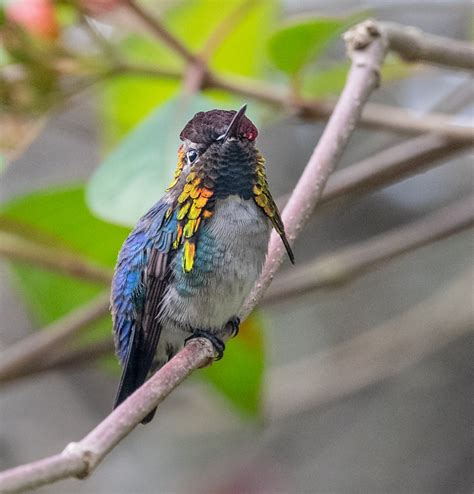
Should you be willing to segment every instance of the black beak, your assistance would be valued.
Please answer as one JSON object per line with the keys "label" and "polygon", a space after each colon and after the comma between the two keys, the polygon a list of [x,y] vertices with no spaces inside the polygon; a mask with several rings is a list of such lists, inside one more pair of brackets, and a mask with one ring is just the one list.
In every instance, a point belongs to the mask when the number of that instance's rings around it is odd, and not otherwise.
{"label": "black beak", "polygon": [[230,138],[235,138],[235,139],[239,137],[240,129],[241,124],[246,111],[247,105],[244,105],[235,115],[232,120],[223,136],[223,140],[232,139]]}

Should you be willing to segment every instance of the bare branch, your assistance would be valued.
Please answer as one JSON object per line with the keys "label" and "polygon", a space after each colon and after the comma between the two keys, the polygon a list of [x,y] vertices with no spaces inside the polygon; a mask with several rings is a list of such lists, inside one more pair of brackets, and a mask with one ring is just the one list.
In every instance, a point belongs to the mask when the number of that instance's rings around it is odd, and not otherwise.
{"label": "bare branch", "polygon": [[274,282],[268,290],[262,302],[269,304],[280,302],[291,296],[297,296],[314,290],[338,286],[349,281],[354,277],[364,272],[405,253],[464,230],[474,225],[474,197],[470,197],[445,207],[419,220],[389,232],[371,238],[366,241],[341,249],[336,253],[324,256],[310,263],[281,274]]}
{"label": "bare branch", "polygon": [[[407,110],[391,106],[373,103],[365,104],[360,123],[363,125],[373,129],[392,131],[409,135],[433,132],[454,140],[472,143],[474,136],[473,128],[454,124],[452,117],[437,113],[433,113],[419,117]],[[279,88],[266,83],[259,82],[233,76],[232,79],[214,74],[208,74],[205,87],[225,90],[232,93],[254,99],[278,108],[283,108],[304,118],[309,119],[323,120],[328,118],[334,110],[335,103],[329,101],[300,99],[296,102],[289,100],[285,92]]]}
{"label": "bare branch", "polygon": [[[440,161],[454,154],[464,151],[470,147],[467,143],[457,143],[443,137],[432,134],[426,134],[403,142],[381,151],[352,165],[337,171],[331,176],[320,200],[320,206],[337,199],[355,194],[364,194],[389,185],[421,172],[428,167],[440,165]],[[290,194],[286,194],[278,198],[277,203],[282,206],[288,201]]]}
{"label": "bare branch", "polygon": [[426,33],[417,28],[409,26],[405,26],[389,22],[382,22],[379,25],[388,38],[391,50],[395,51],[404,59],[408,61],[420,61],[432,63],[450,67],[472,70],[474,70],[474,46],[472,43],[464,42]]}
{"label": "bare branch", "polygon": [[[410,135],[422,133],[435,133],[460,142],[472,143],[474,139],[473,127],[454,124],[452,118],[438,113],[433,113],[418,117],[408,110],[374,103],[365,104],[360,123],[374,129],[398,132]],[[219,89],[293,112],[304,118],[313,119],[327,119],[334,110],[335,103],[328,101],[301,99],[294,101],[288,97],[286,90],[268,83],[235,76],[225,77],[206,70],[204,74],[203,87],[211,89]],[[438,53],[440,47],[445,46],[451,54],[453,46],[458,44],[449,38],[443,38],[427,34],[410,27],[403,28],[402,35],[388,23],[381,23],[382,27],[387,30],[391,37],[387,40],[396,51],[410,53],[408,43],[405,49],[401,47],[399,38],[407,33],[411,36],[424,40],[427,46],[420,50],[416,50],[418,60],[434,61],[434,54]],[[128,63],[127,67],[131,72],[148,76],[160,76],[160,72],[164,71],[167,77],[181,78],[181,74],[159,68],[156,72],[153,66],[134,66]],[[455,60],[460,58],[468,63],[471,59],[472,45],[458,42],[467,50],[461,50]],[[374,30],[379,29],[379,24],[371,21]],[[434,44],[430,50],[432,40]],[[448,67],[453,64],[447,63]],[[164,25],[160,27],[165,30]]]}
{"label": "bare branch", "polygon": [[[292,244],[309,219],[322,193],[324,186],[348,143],[361,114],[363,106],[374,89],[378,86],[380,69],[387,51],[387,42],[376,30],[373,23],[368,22],[345,34],[352,63],[346,84],[335,109],[329,120],[324,132],[294,190],[282,214],[288,239]],[[270,239],[267,259],[260,278],[250,296],[245,303],[240,315],[243,320],[258,303],[267,289],[284,258],[284,250],[279,237],[274,231]],[[354,47],[354,41],[365,27],[366,43],[364,47]]]}
{"label": "bare branch", "polygon": [[113,355],[115,350],[113,340],[110,334],[110,338],[106,339],[86,345],[72,348],[67,347],[63,349],[60,348],[52,354],[48,353],[35,362],[35,366],[28,367],[24,367],[16,374],[15,379],[21,378],[45,372],[61,370],[72,367],[88,365],[104,357]]}
{"label": "bare branch", "polygon": [[21,376],[35,366],[36,361],[44,356],[46,352],[51,355],[59,347],[76,336],[91,324],[108,314],[109,304],[109,296],[107,292],[91,302],[77,309],[45,328],[9,347],[0,354],[0,383],[5,383]]}
{"label": "bare branch", "polygon": [[[418,117],[410,111],[395,107],[388,107],[382,104],[371,103],[364,110],[362,119],[365,125],[370,128],[381,130],[393,131],[406,134],[429,133],[435,133],[457,141],[464,142],[472,144],[474,139],[474,131],[472,127],[468,126],[453,124],[453,118],[437,113],[431,113]],[[387,109],[390,112],[384,114]]]}
{"label": "bare branch", "polygon": [[124,0],[124,2],[133,13],[143,21],[158,38],[172,50],[186,61],[186,62],[194,64],[198,61],[197,57],[176,37],[155,17],[146,12],[135,0]]}
{"label": "bare branch", "polygon": [[346,195],[366,193],[389,185],[421,172],[428,166],[438,165],[445,158],[468,149],[469,145],[464,143],[455,143],[443,137],[432,134],[427,134],[408,140],[377,153],[349,167],[343,169],[332,175],[321,199],[321,204],[326,203]]}
{"label": "bare branch", "polygon": [[65,250],[46,246],[32,242],[19,236],[5,232],[0,232],[0,255],[12,260],[30,263],[46,269],[49,269],[81,279],[88,281],[109,285],[112,277],[111,271],[107,268],[92,264],[91,262],[79,258],[77,254],[73,254]]}
{"label": "bare branch", "polygon": [[370,385],[400,372],[472,330],[473,312],[471,294],[474,271],[470,269],[453,282],[443,287],[430,297],[412,308],[379,326],[307,359],[276,368],[268,373],[266,408],[269,418],[276,419],[323,405],[358,391]]}
{"label": "bare branch", "polygon": [[112,449],[158,404],[162,402],[192,371],[211,362],[214,354],[213,346],[208,340],[200,339],[194,339],[168,363],[164,366],[119,407],[110,414],[93,430],[85,437],[81,441],[69,444],[62,453],[0,473],[0,488],[2,493],[12,493],[34,488],[62,479],[74,476],[81,478],[88,476],[108,453]]}

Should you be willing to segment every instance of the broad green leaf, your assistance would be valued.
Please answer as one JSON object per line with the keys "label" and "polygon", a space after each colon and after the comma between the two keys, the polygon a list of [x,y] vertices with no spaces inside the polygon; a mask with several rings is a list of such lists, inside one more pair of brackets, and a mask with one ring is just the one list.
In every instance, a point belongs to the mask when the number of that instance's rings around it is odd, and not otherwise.
{"label": "broad green leaf", "polygon": [[[159,79],[126,73],[118,77],[108,80],[103,85],[101,104],[102,108],[102,136],[104,149],[109,150],[134,127],[157,106],[168,100],[178,89],[180,83],[176,80]],[[136,35],[130,35],[121,42],[118,49],[137,65],[141,63],[150,65],[157,61],[163,66],[181,68],[176,59],[172,58],[165,49],[154,40]]]}
{"label": "broad green leaf", "polygon": [[[175,98],[159,107],[144,121],[130,133],[95,172],[87,186],[87,201],[91,209],[99,216],[109,221],[124,225],[133,225],[139,217],[147,211],[164,193],[173,176],[177,161],[177,150],[180,144],[179,135],[185,124],[196,112],[209,110],[216,107],[214,102],[199,93],[188,99]],[[255,120],[251,109],[248,115]]]}
{"label": "broad green leaf", "polygon": [[331,40],[340,34],[346,27],[348,22],[347,19],[337,18],[304,18],[297,20],[293,20],[286,23],[269,38],[268,43],[268,50],[270,58],[275,66],[289,75],[295,75],[307,64],[318,57],[323,51]]}
{"label": "broad green leaf", "polygon": [[247,415],[255,416],[261,412],[261,401],[264,369],[265,363],[264,346],[262,326],[263,326],[262,317],[259,313],[253,313],[241,326],[239,335],[227,343],[223,359],[200,371],[208,382],[230,400],[240,410]]}
{"label": "broad green leaf", "polygon": [[[251,2],[247,0],[241,0],[233,3],[233,10],[244,4],[251,5],[242,18],[238,18],[238,25],[231,29],[224,41],[217,49],[211,61],[211,67],[221,73],[234,74],[258,78],[264,75],[266,56],[266,40],[278,14],[277,2],[273,0],[259,0]],[[231,15],[232,9],[226,15]],[[213,5],[215,10],[215,3],[211,1]]]}
{"label": "broad green leaf", "polygon": [[[68,249],[101,265],[113,267],[120,246],[127,234],[128,229],[108,224],[94,217],[87,208],[84,199],[84,189],[80,186],[71,186],[59,189],[36,192],[2,205],[0,209],[1,223],[5,229],[14,224],[17,232],[24,231],[27,238],[48,246]],[[22,263],[12,263],[21,290],[29,307],[41,325],[47,324],[64,315],[73,309],[89,301],[100,292],[109,288],[75,279]],[[110,335],[111,329],[110,317],[108,316],[91,327],[89,334],[98,338]]]}

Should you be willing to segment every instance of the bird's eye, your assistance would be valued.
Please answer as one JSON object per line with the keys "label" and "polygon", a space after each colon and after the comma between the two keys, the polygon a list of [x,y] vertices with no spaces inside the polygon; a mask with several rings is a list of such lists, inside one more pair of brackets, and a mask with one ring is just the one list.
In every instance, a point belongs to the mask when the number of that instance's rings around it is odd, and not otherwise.
{"label": "bird's eye", "polygon": [[188,163],[191,164],[197,159],[198,155],[197,151],[193,149],[190,149],[187,154]]}

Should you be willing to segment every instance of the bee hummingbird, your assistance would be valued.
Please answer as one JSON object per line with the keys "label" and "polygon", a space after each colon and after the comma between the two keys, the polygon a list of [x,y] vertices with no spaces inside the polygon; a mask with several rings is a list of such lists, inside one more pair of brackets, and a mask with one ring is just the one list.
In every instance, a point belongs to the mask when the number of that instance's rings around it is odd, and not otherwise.
{"label": "bee hummingbird", "polygon": [[[182,142],[178,150],[178,163],[174,178],[163,197],[141,218],[121,248],[112,283],[111,306],[116,352],[123,368],[114,408],[145,382],[151,371],[160,367],[173,357],[190,338],[205,337],[211,341],[219,359],[223,354],[226,340],[238,333],[239,325],[238,313],[260,274],[265,258],[272,225],[279,234],[293,263],[294,257],[285,234],[283,224],[267,183],[264,159],[255,146],[258,130],[245,115],[246,105],[238,111],[214,110],[198,113],[189,121],[180,134]],[[153,418],[154,410],[141,422],[146,424]]]}

